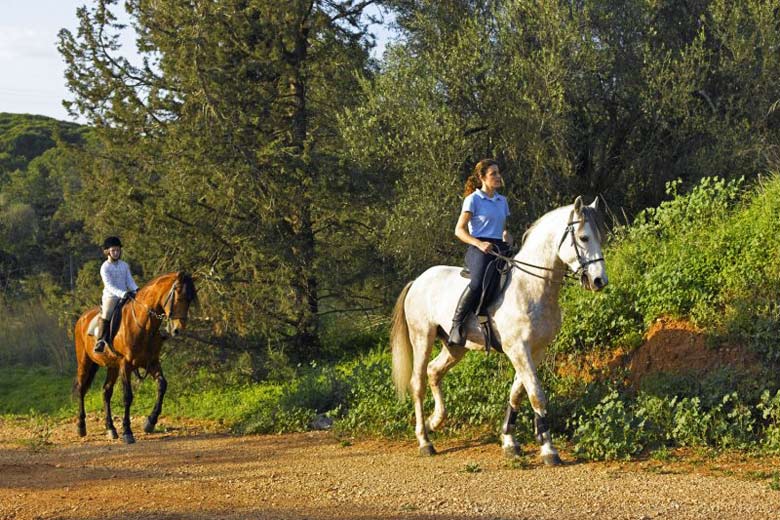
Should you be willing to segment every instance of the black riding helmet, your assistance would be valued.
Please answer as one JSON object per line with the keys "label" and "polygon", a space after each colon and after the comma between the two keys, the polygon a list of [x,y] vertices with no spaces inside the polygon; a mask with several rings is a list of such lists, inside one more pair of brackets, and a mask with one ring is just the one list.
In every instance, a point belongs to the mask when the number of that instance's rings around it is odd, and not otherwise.
{"label": "black riding helmet", "polygon": [[104,241],[103,245],[103,249],[108,249],[112,247],[122,247],[122,245],[121,241],[119,237],[113,236],[108,236]]}

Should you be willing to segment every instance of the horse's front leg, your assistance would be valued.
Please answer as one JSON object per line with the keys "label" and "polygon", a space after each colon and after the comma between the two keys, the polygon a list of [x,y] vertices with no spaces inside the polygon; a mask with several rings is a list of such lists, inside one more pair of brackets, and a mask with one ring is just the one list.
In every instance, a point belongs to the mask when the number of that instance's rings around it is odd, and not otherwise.
{"label": "horse's front leg", "polygon": [[167,381],[164,376],[159,360],[156,360],[149,368],[149,372],[155,379],[157,383],[157,399],[152,411],[145,422],[144,430],[146,433],[150,433],[154,432],[155,427],[162,409],[162,405],[167,386]]}
{"label": "horse's front leg", "polygon": [[510,392],[510,397],[502,427],[502,446],[505,456],[509,458],[517,457],[521,454],[519,445],[515,437],[515,426],[518,413],[520,406],[520,401],[524,389],[522,381],[516,373]]}
{"label": "horse's front leg", "polygon": [[546,419],[547,411],[547,398],[542,388],[528,345],[524,344],[513,350],[508,355],[516,371],[516,375],[511,389],[509,403],[502,433],[502,439],[505,453],[517,452],[517,444],[513,434],[514,425],[520,403],[523,388],[527,392],[529,400],[535,414],[534,422],[536,438],[541,446],[540,456],[546,465],[560,465],[561,461],[557,450],[553,445],[548,423]]}
{"label": "horse's front leg", "polygon": [[434,398],[435,405],[434,410],[427,422],[427,427],[429,431],[437,430],[443,423],[446,417],[446,410],[440,384],[443,377],[450,369],[462,359],[467,349],[461,346],[445,346],[434,360],[430,362],[427,368],[428,381]]}
{"label": "horse's front leg", "polygon": [[123,386],[124,402],[123,431],[123,441],[127,444],[133,444],[135,441],[131,428],[130,413],[130,409],[133,399],[133,394],[131,382],[132,366],[128,363],[123,361],[121,368],[121,373]]}
{"label": "horse's front leg", "polygon": [[111,400],[115,383],[119,373],[119,367],[107,367],[107,372],[106,379],[103,386],[103,398],[105,417],[105,427],[109,439],[117,439],[118,435],[114,425],[111,410]]}

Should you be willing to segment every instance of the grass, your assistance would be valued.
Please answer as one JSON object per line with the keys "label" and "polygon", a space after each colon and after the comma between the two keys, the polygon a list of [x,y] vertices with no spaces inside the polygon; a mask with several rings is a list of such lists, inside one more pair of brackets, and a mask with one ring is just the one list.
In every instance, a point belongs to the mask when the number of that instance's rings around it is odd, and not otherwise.
{"label": "grass", "polygon": [[[253,385],[224,387],[202,386],[190,387],[187,381],[168,376],[168,390],[164,404],[163,413],[171,417],[215,420],[230,427],[256,412],[262,407],[272,405],[278,401],[281,391],[279,387],[271,385]],[[72,394],[73,377],[59,374],[53,369],[42,367],[0,367],[0,415],[11,416],[47,416],[56,420],[76,416],[79,402]],[[156,383],[150,379],[142,382],[134,379],[134,401],[132,407],[134,415],[147,414],[153,408],[156,398]],[[102,384],[104,371],[100,370],[84,400],[87,413],[102,413]],[[112,399],[113,413],[122,408],[122,383],[116,384]]]}

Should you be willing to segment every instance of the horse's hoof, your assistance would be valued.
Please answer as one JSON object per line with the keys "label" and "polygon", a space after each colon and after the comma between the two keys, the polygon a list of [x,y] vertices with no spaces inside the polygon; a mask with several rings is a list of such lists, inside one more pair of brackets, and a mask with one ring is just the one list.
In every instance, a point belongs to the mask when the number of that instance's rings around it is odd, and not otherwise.
{"label": "horse's hoof", "polygon": [[112,430],[110,429],[106,432],[108,439],[113,440],[118,439],[118,435],[116,431],[117,430]]}
{"label": "horse's hoof", "polygon": [[83,437],[87,435],[86,425],[84,424],[78,424],[77,427],[77,432],[80,437]]}
{"label": "horse's hoof", "polygon": [[419,449],[419,455],[423,457],[429,457],[435,455],[437,453],[432,444],[428,444],[428,445],[421,446]]}
{"label": "horse's hoof", "polygon": [[148,434],[154,433],[156,422],[152,422],[147,418],[145,422],[144,428],[144,432]]}
{"label": "horse's hoof", "polygon": [[562,465],[562,461],[557,453],[551,453],[553,454],[542,455],[542,459],[545,465],[550,466],[558,466]]}
{"label": "horse's hoof", "polygon": [[519,447],[515,445],[507,445],[503,447],[503,452],[505,457],[509,459],[513,459],[521,456],[521,453]]}
{"label": "horse's hoof", "polygon": [[132,433],[124,433],[123,436],[123,442],[126,444],[131,444],[135,443],[135,439]]}

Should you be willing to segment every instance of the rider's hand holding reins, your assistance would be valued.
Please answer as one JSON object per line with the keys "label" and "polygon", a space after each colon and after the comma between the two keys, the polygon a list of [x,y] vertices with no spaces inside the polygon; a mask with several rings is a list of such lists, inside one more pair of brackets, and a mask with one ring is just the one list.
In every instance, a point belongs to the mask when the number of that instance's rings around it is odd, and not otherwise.
{"label": "rider's hand holding reins", "polygon": [[490,253],[494,248],[494,244],[489,242],[479,240],[478,239],[476,244],[473,244],[481,251],[486,254]]}

